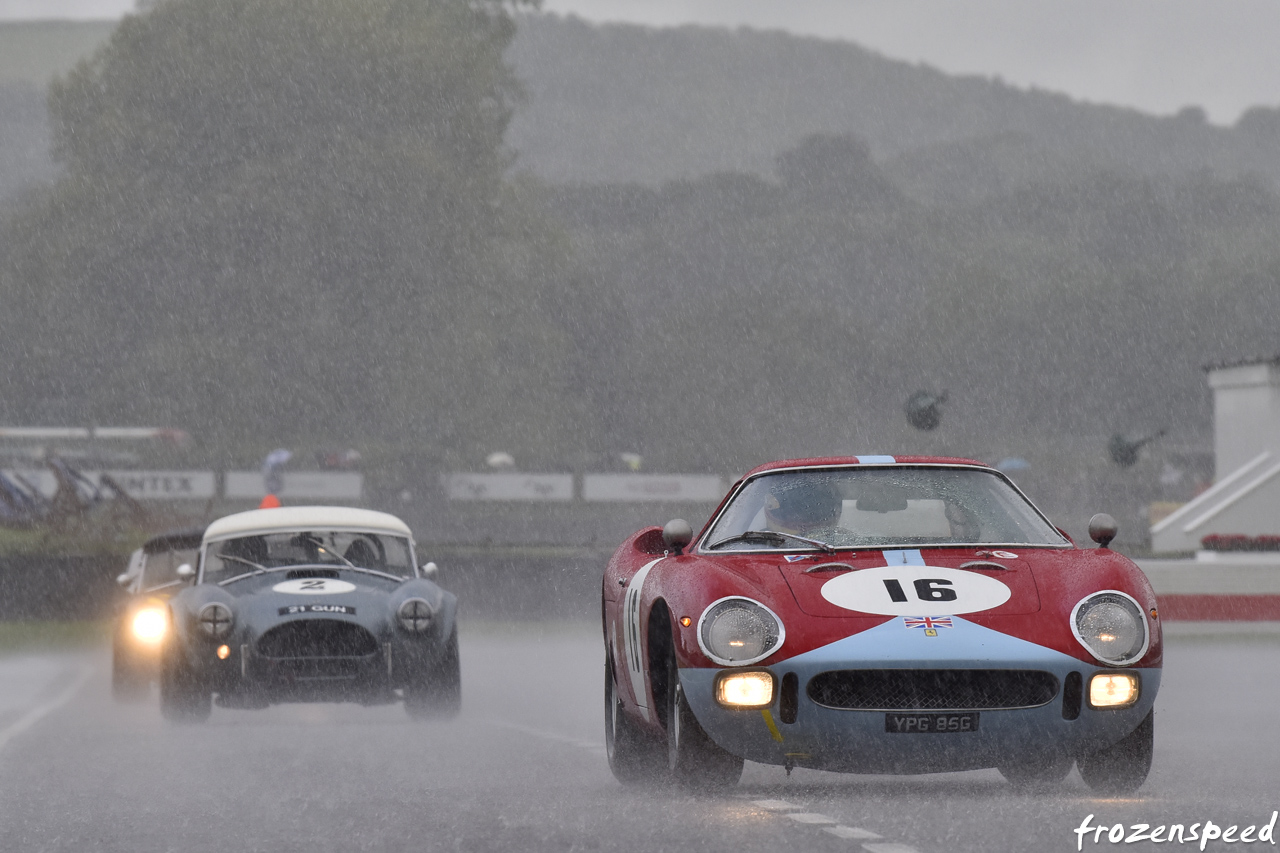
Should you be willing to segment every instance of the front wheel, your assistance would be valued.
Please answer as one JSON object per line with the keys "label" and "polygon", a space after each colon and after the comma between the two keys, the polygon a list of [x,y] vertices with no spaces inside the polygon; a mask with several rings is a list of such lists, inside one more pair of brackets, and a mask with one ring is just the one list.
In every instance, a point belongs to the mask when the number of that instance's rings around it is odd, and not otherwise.
{"label": "front wheel", "polygon": [[664,777],[666,769],[666,758],[661,742],[641,730],[625,712],[617,689],[616,680],[610,663],[606,660],[604,701],[606,750],[610,769],[617,780],[627,786],[657,783]]}
{"label": "front wheel", "polygon": [[171,722],[182,724],[203,723],[210,717],[212,705],[212,694],[208,687],[178,659],[176,654],[168,653],[162,663],[160,677],[160,706],[163,717]]}
{"label": "front wheel", "polygon": [[461,709],[461,677],[457,630],[455,625],[440,655],[427,670],[423,679],[407,686],[404,691],[405,709],[411,718],[424,720],[430,719],[439,720],[454,719]]}
{"label": "front wheel", "polygon": [[711,739],[702,728],[688,705],[680,679],[677,663],[673,654],[667,668],[666,711],[668,766],[673,781],[689,789],[722,789],[738,784],[745,760],[724,750]]}
{"label": "front wheel", "polygon": [[1130,793],[1138,789],[1147,778],[1152,761],[1154,737],[1154,711],[1151,711],[1135,730],[1116,743],[1104,749],[1080,756],[1077,760],[1077,766],[1083,779],[1089,787],[1100,794],[1113,795]]}

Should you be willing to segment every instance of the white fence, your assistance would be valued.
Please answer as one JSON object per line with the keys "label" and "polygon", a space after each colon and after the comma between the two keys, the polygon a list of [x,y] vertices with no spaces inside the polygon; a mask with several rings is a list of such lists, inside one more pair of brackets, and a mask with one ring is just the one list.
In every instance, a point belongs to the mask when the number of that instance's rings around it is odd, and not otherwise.
{"label": "white fence", "polygon": [[[510,501],[571,502],[577,497],[586,502],[668,502],[715,503],[725,494],[725,482],[716,475],[612,473],[582,475],[580,492],[572,474],[531,474],[511,472],[477,473],[457,473],[441,474],[440,483],[449,501]],[[220,478],[214,471],[110,471],[78,471],[87,482],[100,487],[103,474],[107,475],[129,495],[137,500],[209,500],[220,496],[232,500],[258,500],[268,493],[260,471],[229,471]],[[361,501],[364,497],[364,477],[358,472],[301,472],[284,472],[282,489],[278,494],[284,500]],[[49,469],[12,469],[1,472],[19,483],[27,483],[45,497],[52,497],[57,490],[57,480]]]}

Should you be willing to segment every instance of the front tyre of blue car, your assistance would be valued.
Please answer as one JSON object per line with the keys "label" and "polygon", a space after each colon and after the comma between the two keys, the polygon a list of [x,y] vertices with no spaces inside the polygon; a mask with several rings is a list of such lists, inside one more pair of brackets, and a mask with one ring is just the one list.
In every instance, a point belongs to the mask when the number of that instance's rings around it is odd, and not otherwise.
{"label": "front tyre of blue car", "polygon": [[461,707],[461,678],[457,631],[455,626],[440,653],[404,689],[404,700],[405,710],[411,718],[421,720],[448,720],[457,716]]}
{"label": "front tyre of blue car", "polygon": [[662,742],[642,731],[625,712],[617,689],[616,678],[611,665],[606,660],[604,701],[606,750],[610,769],[616,779],[626,786],[636,786],[657,784],[667,775],[666,757]]}
{"label": "front tyre of blue car", "polygon": [[739,782],[744,764],[743,759],[722,749],[705,732],[690,709],[681,684],[677,664],[674,655],[668,661],[666,699],[666,718],[668,769],[673,781],[689,790],[713,790],[731,787]]}
{"label": "front tyre of blue car", "polygon": [[1134,731],[1113,745],[1098,751],[1082,755],[1076,760],[1081,777],[1092,790],[1104,795],[1117,795],[1130,793],[1137,790],[1146,780],[1152,762],[1154,735],[1154,711],[1151,711]]}
{"label": "front tyre of blue car", "polygon": [[163,717],[168,721],[179,724],[193,724],[206,722],[211,713],[212,703],[212,692],[202,679],[181,660],[181,656],[168,650],[163,657],[160,672],[160,706]]}

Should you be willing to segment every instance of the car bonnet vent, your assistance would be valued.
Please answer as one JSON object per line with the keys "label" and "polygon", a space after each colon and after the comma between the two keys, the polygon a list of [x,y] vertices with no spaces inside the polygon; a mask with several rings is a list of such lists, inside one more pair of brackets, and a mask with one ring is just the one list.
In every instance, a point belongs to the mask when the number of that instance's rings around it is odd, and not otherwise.
{"label": "car bonnet vent", "polygon": [[339,575],[338,571],[329,569],[309,569],[297,569],[291,570],[286,573],[286,580],[316,578],[338,579]]}

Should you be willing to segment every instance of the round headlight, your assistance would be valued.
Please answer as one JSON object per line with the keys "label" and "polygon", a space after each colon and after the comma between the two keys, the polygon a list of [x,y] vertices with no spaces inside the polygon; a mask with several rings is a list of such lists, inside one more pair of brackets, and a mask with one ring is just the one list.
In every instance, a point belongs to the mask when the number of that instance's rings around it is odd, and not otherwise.
{"label": "round headlight", "polygon": [[705,654],[714,661],[723,665],[742,665],[754,663],[770,655],[781,645],[784,638],[784,630],[781,622],[769,609],[751,599],[733,597],[720,600],[707,608],[700,619],[698,631],[699,644]]}
{"label": "round headlight", "polygon": [[148,643],[157,643],[162,639],[168,627],[168,619],[166,610],[158,607],[147,607],[136,611],[131,624],[132,633],[137,640]]}
{"label": "round headlight", "polygon": [[398,609],[397,614],[398,621],[404,630],[414,634],[426,632],[431,626],[436,612],[429,602],[421,598],[411,598],[404,601]]}
{"label": "round headlight", "polygon": [[1125,665],[1140,659],[1148,648],[1149,636],[1143,610],[1133,598],[1119,591],[1105,591],[1088,596],[1076,605],[1071,618],[1073,632],[1079,641],[1100,661],[1114,665]]}
{"label": "round headlight", "polygon": [[211,602],[200,609],[197,619],[200,630],[207,637],[214,639],[225,639],[230,633],[234,623],[232,610],[225,604],[218,602]]}

